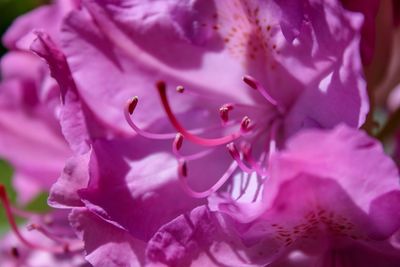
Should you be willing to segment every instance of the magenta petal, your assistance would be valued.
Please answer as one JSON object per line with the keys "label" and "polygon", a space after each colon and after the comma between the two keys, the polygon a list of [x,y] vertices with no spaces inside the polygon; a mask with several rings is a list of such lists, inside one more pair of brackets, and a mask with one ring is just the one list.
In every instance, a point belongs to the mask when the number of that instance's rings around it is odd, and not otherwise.
{"label": "magenta petal", "polygon": [[[183,211],[189,210],[205,201],[192,198],[186,195],[181,188],[176,176],[177,164],[173,156],[163,151],[154,150],[152,143],[137,137],[136,139],[118,140],[111,141],[99,140],[94,144],[90,166],[90,182],[88,187],[79,191],[80,196],[88,208],[106,220],[125,229],[135,237],[144,240],[149,239],[161,225],[176,217]],[[135,140],[143,146],[135,145]]]}
{"label": "magenta petal", "polygon": [[80,95],[77,89],[75,81],[73,79],[69,66],[63,53],[46,33],[40,32],[36,32],[38,38],[31,44],[31,49],[45,60],[49,65],[52,77],[57,81],[60,91],[62,104],[60,114],[60,122],[65,139],[69,142],[71,149],[78,154],[86,153],[89,149],[90,138],[106,136],[111,133],[115,133],[113,128],[107,128],[93,112],[87,108],[87,103],[81,100]]}
{"label": "magenta petal", "polygon": [[241,243],[233,233],[230,235],[225,233],[215,214],[211,213],[206,207],[202,206],[191,211],[190,213],[182,215],[173,220],[159,229],[149,242],[146,251],[146,256],[151,263],[160,263],[167,266],[174,266],[178,267],[189,266],[260,266],[257,264],[253,264],[245,252],[246,248]]}
{"label": "magenta petal", "polygon": [[143,266],[144,256],[144,243],[131,237],[126,231],[116,227],[102,220],[95,215],[83,208],[84,209],[73,209],[69,217],[72,226],[80,237],[85,242],[86,260],[95,266],[104,267],[137,266]]}
{"label": "magenta petal", "polygon": [[56,183],[52,186],[49,197],[48,202],[52,207],[61,208],[69,208],[74,207],[83,206],[83,204],[78,193],[79,190],[85,188],[89,182],[89,178],[88,167],[91,154],[91,150],[85,154],[73,157],[68,160],[65,166],[61,175]]}
{"label": "magenta petal", "polygon": [[254,244],[263,240],[275,244],[276,240],[281,244],[280,254],[297,247],[321,253],[325,250],[350,246],[354,243],[362,242],[371,247],[375,247],[377,242],[389,238],[400,226],[399,200],[400,194],[397,169],[391,159],[385,155],[381,146],[373,139],[361,132],[342,125],[331,131],[318,131],[314,130],[304,131],[288,141],[286,150],[276,153],[270,161],[270,176],[264,184],[264,197],[262,201],[265,206],[263,215],[249,226],[240,226],[242,234],[248,244]]}

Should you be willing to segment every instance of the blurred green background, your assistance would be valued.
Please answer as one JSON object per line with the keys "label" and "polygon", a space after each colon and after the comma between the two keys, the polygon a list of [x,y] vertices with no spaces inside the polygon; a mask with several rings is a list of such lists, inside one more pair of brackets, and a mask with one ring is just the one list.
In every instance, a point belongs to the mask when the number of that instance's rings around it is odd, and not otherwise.
{"label": "blurred green background", "polygon": [[[16,18],[20,15],[25,13],[31,10],[40,5],[45,4],[50,1],[46,0],[0,0],[0,36],[2,36],[13,21]],[[4,160],[0,159],[0,182],[5,186],[10,199],[13,204],[17,197],[16,191],[12,188],[12,182],[13,170],[11,166]],[[47,199],[47,193],[43,193],[38,196],[30,203],[26,207],[22,207],[27,210],[41,212],[47,210],[48,208],[46,203]],[[9,227],[8,222],[5,217],[4,210],[2,206],[0,206],[0,235],[1,235],[8,231]],[[0,56],[7,52],[4,46],[1,43],[0,48]],[[23,222],[22,218],[17,220],[19,223]]]}

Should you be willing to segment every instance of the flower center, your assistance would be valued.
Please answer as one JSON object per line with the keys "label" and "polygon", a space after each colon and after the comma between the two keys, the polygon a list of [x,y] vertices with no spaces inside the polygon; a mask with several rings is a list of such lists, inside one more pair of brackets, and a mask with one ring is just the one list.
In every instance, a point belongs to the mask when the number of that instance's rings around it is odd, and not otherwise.
{"label": "flower center", "polygon": [[[255,79],[249,76],[244,76],[243,81],[252,89],[257,91],[266,101],[266,107],[255,105],[246,105],[238,103],[227,103],[222,105],[218,111],[222,123],[221,132],[225,132],[225,128],[235,126],[239,128],[235,131],[220,137],[212,138],[206,138],[198,135],[193,131],[187,130],[176,117],[170,105],[167,94],[167,84],[163,81],[156,82],[156,87],[164,110],[170,122],[178,133],[154,133],[143,130],[135,124],[131,117],[138,104],[139,100],[137,96],[128,101],[126,105],[124,114],[128,123],[138,134],[151,139],[172,139],[172,149],[178,160],[178,174],[184,190],[190,195],[194,197],[201,198],[206,197],[215,192],[233,175],[238,168],[247,173],[255,173],[259,176],[263,177],[267,176],[266,168],[270,155],[276,151],[276,136],[281,126],[282,117],[285,113],[285,108],[278,103],[268,92],[265,88],[260,85]],[[225,145],[233,160],[225,172],[210,189],[201,192],[197,192],[193,190],[188,186],[187,181],[188,171],[187,162],[204,157],[214,149],[223,145]],[[185,139],[192,143],[207,148],[197,153],[183,156],[180,152]],[[241,109],[251,111],[256,110],[256,120],[252,120],[248,115],[244,115],[239,121],[230,120],[230,114],[236,109]],[[258,148],[260,144],[264,147],[257,157],[253,157],[253,146]],[[182,86],[178,86],[175,90],[179,93],[184,93],[186,89]],[[238,147],[235,143],[239,143]]]}

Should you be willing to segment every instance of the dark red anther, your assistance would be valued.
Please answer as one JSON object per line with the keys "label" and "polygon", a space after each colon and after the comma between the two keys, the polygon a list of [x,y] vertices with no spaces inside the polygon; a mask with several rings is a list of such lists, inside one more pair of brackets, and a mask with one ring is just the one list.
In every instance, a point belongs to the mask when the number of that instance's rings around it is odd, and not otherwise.
{"label": "dark red anther", "polygon": [[183,142],[183,135],[181,133],[177,133],[175,138],[174,141],[174,146],[177,151],[179,151],[181,149]]}
{"label": "dark red anther", "polygon": [[11,249],[11,254],[14,258],[18,259],[20,256],[20,254],[18,248],[13,246]]}
{"label": "dark red anther", "polygon": [[157,81],[156,84],[156,88],[159,90],[166,90],[166,85],[165,81],[159,80],[161,81]]}
{"label": "dark red anther", "polygon": [[257,83],[252,77],[248,76],[243,76],[242,80],[249,86],[250,86],[252,89],[257,90],[258,86]]}
{"label": "dark red anther", "polygon": [[180,85],[176,87],[176,91],[179,93],[183,93],[185,89],[182,85]]}
{"label": "dark red anther", "polygon": [[227,122],[229,119],[228,113],[228,109],[225,107],[221,107],[219,111],[220,112],[220,116],[223,122]]}
{"label": "dark red anther", "polygon": [[186,161],[182,160],[179,163],[179,168],[178,172],[179,171],[181,176],[186,177],[187,177],[187,165]]}
{"label": "dark red anther", "polygon": [[241,124],[241,130],[244,132],[246,132],[250,130],[251,129],[250,124],[251,120],[246,116],[242,119]]}
{"label": "dark red anther", "polygon": [[223,122],[227,122],[229,119],[229,110],[230,112],[233,108],[234,107],[230,104],[225,104],[219,109],[220,115],[220,116]]}
{"label": "dark red anther", "polygon": [[136,96],[134,97],[130,100],[128,107],[128,110],[130,114],[134,114],[133,113],[138,103],[138,97]]}

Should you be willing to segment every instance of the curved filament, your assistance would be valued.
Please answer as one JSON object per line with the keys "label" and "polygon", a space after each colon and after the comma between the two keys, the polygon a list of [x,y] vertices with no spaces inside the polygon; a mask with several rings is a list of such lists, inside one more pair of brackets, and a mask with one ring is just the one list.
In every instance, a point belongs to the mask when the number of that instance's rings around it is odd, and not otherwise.
{"label": "curved filament", "polygon": [[133,113],[138,101],[138,100],[137,96],[132,99],[127,101],[126,106],[124,110],[124,115],[126,120],[132,129],[140,135],[147,138],[152,139],[164,140],[168,139],[172,139],[174,138],[176,134],[174,133],[168,133],[164,134],[152,133],[145,131],[141,129],[135,124],[131,118],[131,116]]}
{"label": "curved filament", "polygon": [[237,139],[242,136],[242,132],[236,132],[229,135],[218,138],[206,138],[200,137],[189,132],[182,126],[175,116],[171,109],[166,93],[166,86],[164,82],[158,82],[157,87],[164,109],[170,121],[175,128],[179,132],[187,139],[196,144],[204,146],[216,146],[226,144],[231,142]]}
{"label": "curved filament", "polygon": [[[55,246],[49,247],[36,244],[26,239],[21,233],[14,218],[8,197],[4,185],[0,184],[0,201],[4,207],[6,216],[12,230],[21,242],[23,244],[28,247],[32,249],[37,249],[45,251],[56,254],[62,254],[67,253],[71,250],[70,245],[66,244],[62,246]],[[84,247],[79,247],[79,250],[83,248]]]}
{"label": "curved filament", "polygon": [[237,169],[238,165],[235,160],[233,161],[226,171],[221,177],[213,186],[206,190],[201,192],[195,191],[191,189],[187,182],[187,169],[186,162],[184,161],[180,161],[179,164],[179,168],[178,172],[179,180],[181,183],[183,190],[190,196],[196,198],[205,198],[209,196],[218,190],[232,175],[236,169]]}

